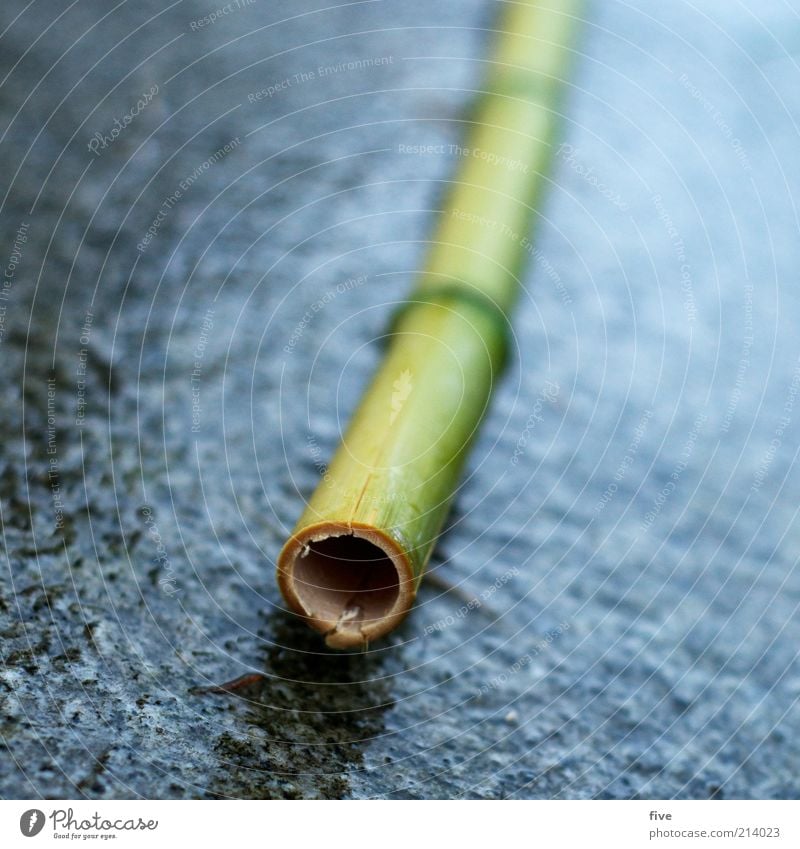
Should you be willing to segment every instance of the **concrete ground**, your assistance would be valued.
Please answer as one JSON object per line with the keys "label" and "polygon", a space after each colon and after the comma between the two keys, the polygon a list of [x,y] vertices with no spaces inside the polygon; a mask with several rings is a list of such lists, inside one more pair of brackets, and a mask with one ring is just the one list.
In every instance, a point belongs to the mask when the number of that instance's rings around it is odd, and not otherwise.
{"label": "concrete ground", "polygon": [[[548,198],[537,219],[536,240],[515,325],[518,352],[496,393],[415,612],[398,632],[366,653],[334,654],[284,610],[272,575],[276,556],[381,351],[376,341],[420,265],[475,90],[479,86],[495,4],[478,0],[356,2],[122,3],[5,0],[0,8],[2,219],[0,470],[0,795],[5,797],[798,798],[800,759],[799,480],[800,363],[797,216],[800,17],[782,1],[588,2]],[[204,685],[253,674],[238,696],[201,693]]]}

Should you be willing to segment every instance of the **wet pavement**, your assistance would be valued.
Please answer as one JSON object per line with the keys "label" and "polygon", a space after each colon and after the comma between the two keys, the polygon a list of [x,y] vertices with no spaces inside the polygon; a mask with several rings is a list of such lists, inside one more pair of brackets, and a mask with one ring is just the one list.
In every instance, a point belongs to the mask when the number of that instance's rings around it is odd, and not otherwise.
{"label": "wet pavement", "polygon": [[[495,396],[416,609],[395,635],[361,653],[335,654],[284,609],[273,578],[275,557],[381,353],[379,337],[421,263],[486,56],[494,3],[361,2],[329,8],[303,0],[228,4],[49,2],[41,7],[5,0],[0,11],[2,204],[0,526],[0,794],[5,797],[172,797],[798,798],[800,754],[798,436],[800,371],[797,213],[800,17],[779,0],[747,8],[721,1],[588,3],[553,174],[515,323],[517,353]],[[235,694],[203,693],[203,687],[250,675]]]}

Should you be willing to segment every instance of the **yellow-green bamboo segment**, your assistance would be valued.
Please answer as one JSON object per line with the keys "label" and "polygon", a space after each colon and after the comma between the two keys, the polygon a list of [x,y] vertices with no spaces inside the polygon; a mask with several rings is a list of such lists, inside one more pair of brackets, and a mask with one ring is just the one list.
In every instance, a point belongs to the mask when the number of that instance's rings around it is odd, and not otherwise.
{"label": "yellow-green bamboo segment", "polygon": [[529,234],[552,154],[563,84],[569,65],[580,0],[525,0],[505,3],[482,95],[463,146],[461,167],[451,186],[422,274],[409,301],[397,316],[385,359],[364,396],[329,467],[278,559],[278,581],[287,603],[336,648],[356,647],[387,633],[399,624],[410,608],[457,485],[466,452],[485,411],[494,381],[502,367],[508,330],[506,316],[518,294],[518,274],[532,250]]}

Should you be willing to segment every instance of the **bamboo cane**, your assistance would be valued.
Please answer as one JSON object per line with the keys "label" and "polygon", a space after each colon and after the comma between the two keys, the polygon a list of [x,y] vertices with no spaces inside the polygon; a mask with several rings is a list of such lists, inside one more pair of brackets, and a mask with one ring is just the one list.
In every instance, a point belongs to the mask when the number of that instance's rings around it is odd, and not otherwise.
{"label": "bamboo cane", "polygon": [[339,649],[360,646],[394,629],[409,611],[454,493],[469,445],[485,412],[493,384],[503,365],[508,330],[506,317],[518,294],[518,275],[532,247],[528,237],[532,213],[540,199],[549,162],[580,0],[525,0],[506,4],[486,82],[462,155],[463,160],[413,295],[395,319],[388,353],[359,406],[321,484],[314,493],[278,559],[278,584],[290,607],[324,635],[328,645]]}

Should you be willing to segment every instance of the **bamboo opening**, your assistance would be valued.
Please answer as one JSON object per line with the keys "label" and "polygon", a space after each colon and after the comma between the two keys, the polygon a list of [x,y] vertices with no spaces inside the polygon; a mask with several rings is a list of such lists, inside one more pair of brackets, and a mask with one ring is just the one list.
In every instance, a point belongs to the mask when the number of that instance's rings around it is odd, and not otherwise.
{"label": "bamboo opening", "polygon": [[381,536],[373,530],[328,528],[324,531],[318,529],[306,539],[298,539],[281,564],[282,582],[294,604],[326,638],[328,645],[339,648],[357,647],[390,631],[405,614],[413,601],[413,587],[408,566],[388,545],[383,546]]}

